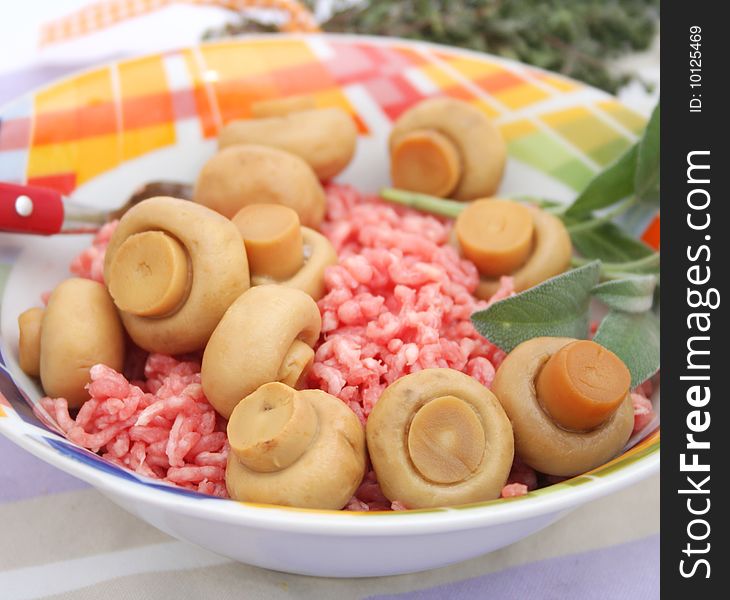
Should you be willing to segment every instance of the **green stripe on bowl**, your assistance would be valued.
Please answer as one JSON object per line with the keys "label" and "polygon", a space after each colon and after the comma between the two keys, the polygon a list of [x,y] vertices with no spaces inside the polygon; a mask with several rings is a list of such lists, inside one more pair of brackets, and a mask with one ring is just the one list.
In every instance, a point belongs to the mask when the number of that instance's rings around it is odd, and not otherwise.
{"label": "green stripe on bowl", "polygon": [[630,109],[624,106],[614,99],[602,101],[597,104],[598,108],[607,114],[626,128],[637,134],[642,132],[645,126],[646,121],[644,117]]}
{"label": "green stripe on bowl", "polygon": [[592,158],[598,163],[603,166],[606,166],[612,163],[631,145],[630,141],[624,138],[617,138],[617,139],[591,151],[589,156]]}
{"label": "green stripe on bowl", "polygon": [[593,175],[593,171],[573,155],[561,144],[546,133],[538,131],[512,140],[508,144],[508,151],[509,155],[543,172],[551,175],[575,190],[581,189]]}

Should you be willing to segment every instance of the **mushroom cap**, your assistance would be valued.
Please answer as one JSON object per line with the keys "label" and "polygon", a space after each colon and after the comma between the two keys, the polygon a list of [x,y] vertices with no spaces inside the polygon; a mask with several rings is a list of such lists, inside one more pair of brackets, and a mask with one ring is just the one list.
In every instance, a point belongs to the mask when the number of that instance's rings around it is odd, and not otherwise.
{"label": "mushroom cap", "polygon": [[[248,440],[247,451],[254,441],[259,449],[253,469],[241,462],[233,449],[229,454],[226,472],[226,484],[230,497],[236,500],[308,508],[337,510],[344,507],[356,491],[364,476],[367,462],[364,431],[357,417],[341,400],[320,390],[295,391],[280,383],[269,383],[243,399],[236,408],[229,424],[229,437],[237,439],[230,426],[238,426],[238,411],[247,410],[246,418],[251,419],[258,407],[250,408],[247,404],[256,402],[262,391],[276,391],[290,396],[302,405],[313,408],[316,415],[316,429],[308,445],[303,451],[299,436],[300,430],[287,414],[270,429],[275,438],[268,443],[264,440]],[[296,457],[287,452],[287,465],[271,471],[271,461],[264,460],[267,454],[278,452],[277,442],[290,445]],[[300,414],[302,408],[296,407],[291,411],[291,416]],[[264,469],[258,468],[262,461]],[[248,452],[245,457],[253,458]]]}
{"label": "mushroom cap", "polygon": [[303,225],[316,228],[322,221],[325,210],[325,194],[315,174],[307,163],[300,157],[280,149],[259,145],[247,144],[230,146],[221,150],[205,163],[196,182],[193,200],[231,218],[244,206],[255,203],[270,203],[288,206],[296,211]]}
{"label": "mushroom cap", "polygon": [[38,377],[40,374],[40,345],[41,329],[44,309],[38,307],[34,307],[25,311],[19,315],[18,320],[19,333],[18,350],[19,365],[26,374],[32,377]]}
{"label": "mushroom cap", "polygon": [[401,138],[417,130],[434,130],[451,141],[456,149],[460,159],[461,169],[461,177],[451,196],[457,200],[470,200],[491,195],[495,193],[501,181],[506,161],[506,146],[501,134],[481,110],[464,101],[451,98],[430,98],[419,103],[401,115],[395,123],[390,136],[390,145],[391,151]]}
{"label": "mushroom cap", "polygon": [[183,301],[172,312],[159,316],[148,317],[122,311],[121,315],[125,328],[135,343],[147,351],[169,354],[180,354],[202,349],[226,310],[249,286],[248,264],[243,242],[235,225],[225,217],[203,206],[170,197],[156,197],[144,201],[130,209],[120,221],[111,239],[106,252],[104,271],[105,280],[110,283],[112,279],[112,270],[117,253],[126,240],[137,234],[148,232],[162,232],[175,240],[183,248],[188,264],[188,287]]}
{"label": "mushroom cap", "polygon": [[[277,285],[263,285],[251,288],[237,299],[225,313],[212,334],[204,352],[201,371],[201,380],[206,396],[218,413],[227,418],[239,402],[263,384],[292,378],[292,362],[297,363],[300,374],[310,366],[313,355],[311,348],[320,336],[321,316],[315,301],[308,295],[300,290]],[[300,358],[308,346],[308,354]]]}
{"label": "mushroom cap", "polygon": [[232,121],[221,129],[218,140],[220,149],[242,144],[253,144],[272,147],[288,152],[301,158],[309,165],[320,180],[327,181],[342,171],[348,165],[355,153],[357,138],[357,129],[351,116],[339,107],[328,108],[294,111],[280,116]]}
{"label": "mushroom cap", "polygon": [[[497,399],[488,389],[469,376],[453,369],[425,369],[398,379],[385,390],[370,415],[366,427],[367,441],[372,463],[384,494],[391,500],[401,502],[410,508],[458,505],[497,498],[509,475],[513,457],[513,436],[509,420]],[[438,455],[454,454],[451,458],[440,461]],[[462,437],[471,438],[472,444],[463,443]],[[421,432],[414,434],[415,427]]]}
{"label": "mushroom cap", "polygon": [[294,112],[315,109],[316,105],[314,97],[310,95],[293,95],[295,96],[277,97],[261,100],[251,103],[250,108],[252,118],[258,119],[285,115]]}
{"label": "mushroom cap", "polygon": [[510,419],[514,432],[516,453],[526,464],[543,473],[560,476],[574,476],[603,464],[620,453],[630,436],[633,426],[633,408],[629,393],[618,408],[602,425],[588,432],[567,431],[556,424],[544,410],[537,397],[535,382],[540,371],[549,358],[560,349],[576,340],[569,338],[540,337],[523,342],[509,353],[497,371],[492,388]]}
{"label": "mushroom cap", "polygon": [[94,365],[100,363],[118,371],[122,371],[124,360],[124,331],[114,304],[105,287],[100,283],[88,279],[72,278],[61,282],[51,294],[42,321],[40,351],[40,371],[43,388],[47,396],[66,398],[70,408],[79,408],[89,397],[85,387],[90,381],[89,369]]}
{"label": "mushroom cap", "polygon": [[[509,275],[513,280],[513,285],[516,292],[524,291],[540,283],[565,271],[569,268],[572,255],[572,245],[569,233],[560,219],[536,207],[528,207],[533,217],[534,229],[534,240],[530,254],[526,261],[522,265]],[[500,277],[488,277],[481,274],[479,283],[474,293],[476,297],[489,300],[500,287]],[[452,230],[451,241],[461,253],[461,249],[454,230]]]}

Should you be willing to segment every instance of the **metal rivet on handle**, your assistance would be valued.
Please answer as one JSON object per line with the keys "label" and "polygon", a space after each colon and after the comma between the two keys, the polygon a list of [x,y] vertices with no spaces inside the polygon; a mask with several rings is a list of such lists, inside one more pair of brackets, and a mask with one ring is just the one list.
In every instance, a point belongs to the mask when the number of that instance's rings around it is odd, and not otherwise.
{"label": "metal rivet on handle", "polygon": [[15,209],[17,214],[22,217],[26,217],[30,216],[33,212],[34,208],[33,202],[29,196],[25,195],[21,195],[16,198],[15,205]]}

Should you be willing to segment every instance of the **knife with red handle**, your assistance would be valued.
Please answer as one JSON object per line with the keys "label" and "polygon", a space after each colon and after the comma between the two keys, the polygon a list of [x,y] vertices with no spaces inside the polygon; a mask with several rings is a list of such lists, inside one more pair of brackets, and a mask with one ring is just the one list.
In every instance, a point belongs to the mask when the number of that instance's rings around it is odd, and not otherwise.
{"label": "knife with red handle", "polygon": [[19,184],[0,182],[0,231],[40,235],[51,235],[59,233],[81,233],[97,231],[108,219],[109,213],[86,208],[77,204],[57,191],[48,188]]}
{"label": "knife with red handle", "polygon": [[155,181],[144,185],[136,190],[130,198],[118,209],[112,212],[95,210],[76,203],[71,199],[52,189],[13,183],[0,182],[0,232],[22,233],[41,235],[51,235],[59,233],[82,233],[98,231],[102,225],[112,219],[117,219],[129,208],[142,200],[155,196],[172,196],[189,200],[192,195],[192,185],[170,181]]}

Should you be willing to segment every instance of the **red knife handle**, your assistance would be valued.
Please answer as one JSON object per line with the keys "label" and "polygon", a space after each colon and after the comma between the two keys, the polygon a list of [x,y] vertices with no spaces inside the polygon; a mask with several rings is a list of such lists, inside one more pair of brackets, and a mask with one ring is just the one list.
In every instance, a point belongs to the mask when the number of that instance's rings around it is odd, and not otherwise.
{"label": "red knife handle", "polygon": [[60,232],[64,221],[64,212],[63,197],[59,192],[46,188],[0,182],[0,231],[48,235]]}

